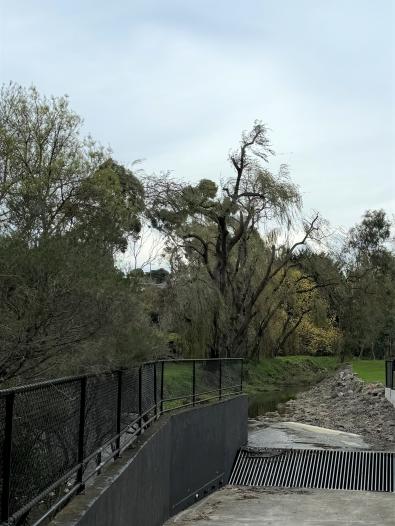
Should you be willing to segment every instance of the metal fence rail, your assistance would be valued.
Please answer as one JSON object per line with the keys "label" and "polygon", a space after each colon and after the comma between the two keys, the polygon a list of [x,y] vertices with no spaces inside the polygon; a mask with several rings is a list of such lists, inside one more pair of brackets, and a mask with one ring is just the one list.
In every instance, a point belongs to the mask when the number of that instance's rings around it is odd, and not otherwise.
{"label": "metal fence rail", "polygon": [[0,440],[2,444],[2,454],[0,458],[0,480],[1,490],[0,513],[2,524],[27,524],[37,526],[42,523],[75,494],[81,491],[102,468],[111,460],[118,457],[152,422],[168,411],[231,396],[242,392],[243,359],[220,359],[162,361],[145,363],[136,368],[97,375],[87,375],[53,380],[6,390],[0,390]]}
{"label": "metal fence rail", "polygon": [[390,358],[392,359],[387,359],[385,363],[386,367],[386,387],[393,389],[395,388],[395,380],[394,375],[395,377],[395,358]]}

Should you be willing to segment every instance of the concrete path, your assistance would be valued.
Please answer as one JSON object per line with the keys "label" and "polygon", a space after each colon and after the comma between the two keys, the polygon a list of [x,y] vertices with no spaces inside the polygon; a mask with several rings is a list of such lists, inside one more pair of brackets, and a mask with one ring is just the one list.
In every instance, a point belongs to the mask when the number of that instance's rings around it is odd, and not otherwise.
{"label": "concrete path", "polygon": [[317,449],[338,448],[345,449],[349,448],[354,449],[368,449],[369,447],[364,441],[360,435],[300,423],[290,422],[278,422],[262,428],[256,427],[250,430],[248,445],[254,447],[270,448]]}
{"label": "concrete path", "polygon": [[395,526],[395,494],[367,492],[283,489],[243,488],[227,486],[223,489],[211,495],[166,523],[169,526],[308,526]]}

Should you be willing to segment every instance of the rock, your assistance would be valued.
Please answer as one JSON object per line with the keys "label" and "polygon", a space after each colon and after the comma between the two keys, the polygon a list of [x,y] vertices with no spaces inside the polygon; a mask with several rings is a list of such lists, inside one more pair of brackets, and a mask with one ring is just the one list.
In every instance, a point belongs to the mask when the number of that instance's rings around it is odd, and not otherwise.
{"label": "rock", "polygon": [[361,434],[367,442],[379,449],[386,450],[395,450],[395,409],[385,398],[382,384],[366,384],[354,374],[349,366],[340,371],[332,377],[324,380],[309,390],[297,396],[296,400],[290,400],[283,405],[284,415],[269,413],[269,419],[274,419],[287,421],[292,420],[309,424]]}

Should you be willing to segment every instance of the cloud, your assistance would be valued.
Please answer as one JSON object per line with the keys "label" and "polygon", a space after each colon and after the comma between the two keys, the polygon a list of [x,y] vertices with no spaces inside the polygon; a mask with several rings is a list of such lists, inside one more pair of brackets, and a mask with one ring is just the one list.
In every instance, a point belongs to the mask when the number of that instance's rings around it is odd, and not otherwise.
{"label": "cloud", "polygon": [[281,162],[289,162],[292,176],[301,188],[307,214],[312,209],[319,209],[335,224],[353,225],[367,208],[394,208],[394,161],[393,80],[391,72],[394,51],[391,36],[391,0],[382,0],[379,7],[365,0],[347,2],[306,0],[226,2],[153,1],[119,2],[115,4],[90,0],[85,2],[21,1],[3,6],[4,31],[1,37],[1,78],[27,84],[34,83],[43,93],[70,94],[72,106],[85,118],[86,131],[105,144],[111,144],[116,158],[125,163],[144,157],[146,171],[173,170],[176,176],[193,180],[203,177],[218,179],[229,173],[228,150],[237,144],[242,130],[248,128],[257,117],[270,126],[273,145],[278,154],[272,164],[274,170]]}

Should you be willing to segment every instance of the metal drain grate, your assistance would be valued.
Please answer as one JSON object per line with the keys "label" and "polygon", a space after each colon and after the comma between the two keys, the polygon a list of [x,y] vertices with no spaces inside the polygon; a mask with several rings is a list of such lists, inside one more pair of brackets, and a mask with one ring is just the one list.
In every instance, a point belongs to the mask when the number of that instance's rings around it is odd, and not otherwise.
{"label": "metal drain grate", "polygon": [[355,490],[390,492],[395,492],[395,454],[388,452],[358,451],[352,450],[310,450],[304,449],[272,450],[255,450],[247,448],[239,451],[230,479],[229,483],[235,485],[332,489]]}

